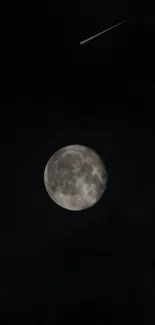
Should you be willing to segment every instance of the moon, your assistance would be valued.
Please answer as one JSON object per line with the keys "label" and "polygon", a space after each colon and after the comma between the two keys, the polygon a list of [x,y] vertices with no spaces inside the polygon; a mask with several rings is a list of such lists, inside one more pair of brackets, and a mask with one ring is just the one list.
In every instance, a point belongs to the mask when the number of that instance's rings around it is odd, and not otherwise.
{"label": "moon", "polygon": [[95,151],[88,147],[80,145],[70,145],[60,149],[54,153],[47,163],[44,172],[44,182],[46,190],[51,199],[57,204],[61,207],[65,209],[75,211],[79,211],[87,209],[91,207],[97,203],[101,198],[106,188],[108,175],[105,165],[103,161],[100,157]]}

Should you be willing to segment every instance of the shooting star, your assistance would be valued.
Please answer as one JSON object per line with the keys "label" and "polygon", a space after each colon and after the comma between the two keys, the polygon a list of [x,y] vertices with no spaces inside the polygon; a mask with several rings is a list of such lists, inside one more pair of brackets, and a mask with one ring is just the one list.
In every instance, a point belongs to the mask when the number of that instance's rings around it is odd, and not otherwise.
{"label": "shooting star", "polygon": [[129,20],[133,18],[131,17],[128,19],[124,20],[121,22],[103,31],[91,37],[80,42],[80,45],[82,45],[86,43],[99,36],[103,34],[116,27],[124,23],[125,22],[129,21]]}

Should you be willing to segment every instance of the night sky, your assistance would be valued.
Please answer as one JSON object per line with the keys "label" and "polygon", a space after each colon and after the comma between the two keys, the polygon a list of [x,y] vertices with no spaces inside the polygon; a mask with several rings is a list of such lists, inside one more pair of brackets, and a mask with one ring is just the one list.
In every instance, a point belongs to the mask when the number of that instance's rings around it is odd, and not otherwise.
{"label": "night sky", "polygon": [[[87,13],[87,3],[81,4],[77,12],[72,3],[73,15],[68,12],[69,4],[54,9],[49,2],[43,6],[24,1],[18,6],[11,5],[9,12],[4,8],[4,17],[2,22],[1,55],[1,132],[2,164],[1,173],[2,195],[0,232],[0,256],[1,260],[0,295],[0,319],[10,324],[14,322],[22,324],[76,324],[151,324],[155,292],[153,275],[154,269],[154,230],[152,221],[154,204],[153,192],[154,184],[154,132],[155,52],[153,48],[153,40],[155,36],[154,18],[149,10],[145,13],[143,7],[138,13],[138,7],[119,1],[118,9],[112,2],[101,10],[101,1],[95,2],[97,10],[91,4]],[[89,146],[103,158],[108,172],[108,184],[102,199],[90,209],[79,212],[65,210],[55,204],[49,197],[44,186],[43,177],[45,165],[53,153],[62,147],[71,144],[80,144]],[[80,47],[80,41],[129,17],[133,16],[132,20]],[[113,4],[113,15],[109,14]]]}

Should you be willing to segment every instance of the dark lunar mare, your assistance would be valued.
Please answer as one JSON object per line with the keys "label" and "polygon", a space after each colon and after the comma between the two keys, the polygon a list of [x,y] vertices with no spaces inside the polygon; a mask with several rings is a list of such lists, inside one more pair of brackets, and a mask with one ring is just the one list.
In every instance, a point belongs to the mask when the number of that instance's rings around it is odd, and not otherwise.
{"label": "dark lunar mare", "polygon": [[[78,193],[77,189],[75,187],[75,183],[76,179],[85,175],[86,183],[90,184],[91,183],[95,183],[95,185],[97,181],[96,178],[97,177],[92,175],[92,167],[89,163],[84,163],[79,159],[79,155],[76,154],[71,156],[69,154],[64,157],[60,156],[59,160],[56,160],[52,159],[49,163],[47,171],[48,175],[48,180],[51,181],[49,184],[50,189],[54,192],[58,191],[60,189],[63,194],[69,194],[74,195]],[[75,168],[78,163],[79,167],[79,170],[75,172]]]}

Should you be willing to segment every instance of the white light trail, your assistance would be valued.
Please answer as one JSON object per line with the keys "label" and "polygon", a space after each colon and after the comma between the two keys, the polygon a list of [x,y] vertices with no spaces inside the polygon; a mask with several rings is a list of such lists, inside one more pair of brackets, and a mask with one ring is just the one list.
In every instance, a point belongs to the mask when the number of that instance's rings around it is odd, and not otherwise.
{"label": "white light trail", "polygon": [[82,45],[86,43],[99,36],[102,34],[103,34],[116,27],[124,23],[125,22],[129,21],[129,20],[133,18],[131,17],[128,19],[124,20],[121,22],[103,31],[91,37],[80,42],[80,45]]}

